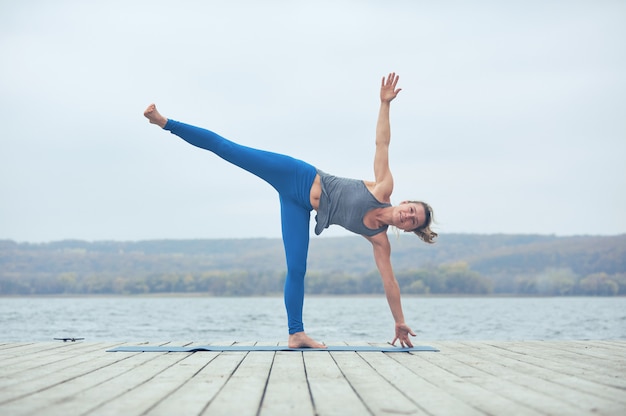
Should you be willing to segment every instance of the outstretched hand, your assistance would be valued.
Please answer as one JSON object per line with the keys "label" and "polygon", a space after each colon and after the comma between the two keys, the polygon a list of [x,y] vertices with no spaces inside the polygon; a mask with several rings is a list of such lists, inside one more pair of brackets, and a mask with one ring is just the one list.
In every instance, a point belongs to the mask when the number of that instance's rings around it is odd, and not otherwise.
{"label": "outstretched hand", "polygon": [[409,335],[415,337],[416,335],[406,323],[402,323],[400,324],[396,324],[395,329],[395,337],[391,344],[391,345],[395,346],[395,342],[399,340],[402,347],[413,347],[413,345],[409,338]]}
{"label": "outstretched hand", "polygon": [[397,95],[401,90],[400,88],[396,89],[397,84],[400,77],[394,73],[390,73],[385,80],[385,77],[382,78],[380,95],[381,101],[386,102],[391,102]]}

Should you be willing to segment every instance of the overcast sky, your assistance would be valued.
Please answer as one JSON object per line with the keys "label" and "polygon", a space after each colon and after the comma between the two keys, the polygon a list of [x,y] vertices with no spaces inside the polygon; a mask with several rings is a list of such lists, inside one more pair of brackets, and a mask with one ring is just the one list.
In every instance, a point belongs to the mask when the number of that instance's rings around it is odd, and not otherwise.
{"label": "overcast sky", "polygon": [[[422,198],[434,207],[439,233],[515,233],[612,235],[626,233],[626,2],[621,0],[557,1],[211,1],[19,1],[0,0],[0,237],[28,243],[68,239],[101,240],[134,240],[170,238],[280,237],[279,204],[274,190],[258,179],[148,123],[141,114],[154,101],[165,116],[209,128],[242,144],[290,154],[336,175],[373,180],[374,135],[381,77],[391,71],[399,73],[402,91],[392,105],[391,168],[396,182],[392,202]],[[335,225],[321,237],[349,234]]]}

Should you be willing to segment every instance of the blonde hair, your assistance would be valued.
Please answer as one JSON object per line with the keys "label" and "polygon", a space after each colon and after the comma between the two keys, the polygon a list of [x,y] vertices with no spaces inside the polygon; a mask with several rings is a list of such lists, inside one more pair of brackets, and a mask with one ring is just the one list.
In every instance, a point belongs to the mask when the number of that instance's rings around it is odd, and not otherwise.
{"label": "blonde hair", "polygon": [[423,206],[425,213],[425,220],[424,224],[411,231],[414,233],[423,241],[426,243],[431,244],[435,243],[435,239],[438,235],[436,232],[432,231],[430,227],[434,221],[434,215],[432,207],[428,204],[424,202],[420,201],[408,201],[411,203],[420,204]]}

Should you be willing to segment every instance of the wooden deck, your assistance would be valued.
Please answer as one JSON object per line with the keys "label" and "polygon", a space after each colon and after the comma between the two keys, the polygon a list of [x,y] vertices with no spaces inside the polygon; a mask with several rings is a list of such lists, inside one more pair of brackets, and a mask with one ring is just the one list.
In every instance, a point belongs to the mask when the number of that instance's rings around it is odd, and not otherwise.
{"label": "wooden deck", "polygon": [[[0,415],[8,415],[257,415],[588,415],[626,415],[626,341],[489,342],[434,342],[429,344],[442,351],[413,353],[347,352],[250,352],[144,353],[105,352],[111,347],[133,344],[80,342],[20,343],[0,344]],[[193,343],[171,342],[179,346]]]}

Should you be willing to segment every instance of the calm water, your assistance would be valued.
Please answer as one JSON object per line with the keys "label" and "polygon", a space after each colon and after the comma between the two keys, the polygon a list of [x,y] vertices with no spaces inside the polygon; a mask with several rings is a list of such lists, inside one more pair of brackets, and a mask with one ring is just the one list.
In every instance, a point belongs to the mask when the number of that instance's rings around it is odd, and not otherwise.
{"label": "calm water", "polygon": [[[166,340],[207,342],[234,341],[286,341],[286,320],[282,298],[138,297],[78,297],[74,298],[0,298],[0,341],[49,341],[56,337],[84,337],[88,341],[145,341],[156,342]],[[418,334],[417,340],[541,340],[626,339],[626,298],[436,298],[404,297],[403,302],[406,321]],[[307,297],[304,310],[305,329],[311,336],[324,341],[391,341],[393,334],[393,321],[385,300],[382,296],[377,298],[349,297]]]}

